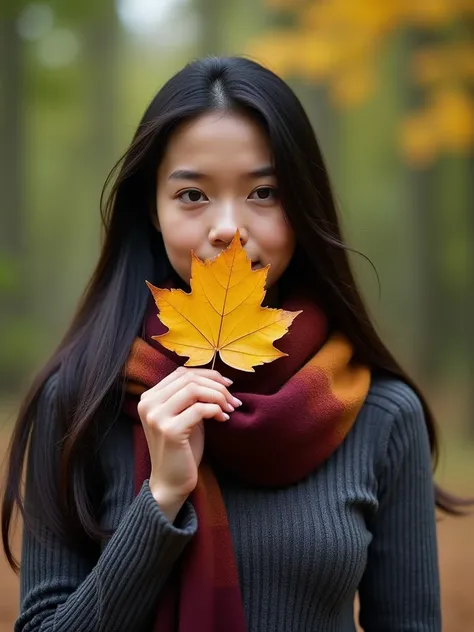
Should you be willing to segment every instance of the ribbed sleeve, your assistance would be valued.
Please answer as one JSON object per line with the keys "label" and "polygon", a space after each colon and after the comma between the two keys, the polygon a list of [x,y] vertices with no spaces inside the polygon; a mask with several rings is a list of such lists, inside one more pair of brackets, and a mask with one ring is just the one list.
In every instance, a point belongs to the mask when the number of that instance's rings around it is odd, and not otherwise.
{"label": "ribbed sleeve", "polygon": [[[185,504],[178,517],[177,527],[170,524],[151,494],[147,480],[136,497],[129,503],[131,483],[125,478],[115,486],[114,508],[124,508],[115,532],[96,561],[84,552],[73,550],[44,528],[36,535],[25,529],[23,540],[21,574],[21,614],[15,626],[15,632],[111,632],[142,629],[153,615],[159,594],[174,565],[197,529],[197,518],[190,502]],[[40,422],[44,426],[47,421],[47,410],[54,410],[53,402],[49,408],[43,401]],[[29,505],[29,487],[27,483],[26,504]],[[29,471],[28,480],[35,474]]]}

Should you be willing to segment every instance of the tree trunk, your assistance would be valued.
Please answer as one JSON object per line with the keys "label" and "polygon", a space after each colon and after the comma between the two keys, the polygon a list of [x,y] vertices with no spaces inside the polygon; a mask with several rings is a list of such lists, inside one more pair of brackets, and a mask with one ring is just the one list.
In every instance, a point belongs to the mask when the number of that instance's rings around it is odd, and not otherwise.
{"label": "tree trunk", "polygon": [[468,433],[470,438],[474,441],[474,215],[473,211],[474,201],[474,149],[470,152],[468,173],[470,176],[470,188],[468,202],[468,207],[466,215],[469,223],[467,227],[469,238],[469,252],[470,256],[466,279],[465,295],[466,307],[464,314],[465,330],[465,347],[467,366],[467,413]]}
{"label": "tree trunk", "polygon": [[[428,387],[434,387],[440,375],[440,367],[442,355],[442,316],[444,308],[442,245],[443,239],[440,228],[440,222],[436,191],[437,164],[425,168],[411,169],[407,177],[411,194],[412,226],[414,237],[413,243],[415,248],[414,267],[417,324],[415,361],[420,380]],[[432,35],[419,30],[412,33],[408,52],[411,59],[415,52],[432,40]],[[408,109],[413,110],[423,105],[423,94],[421,89],[412,83],[408,91]]]}
{"label": "tree trunk", "polygon": [[15,343],[20,329],[19,320],[25,316],[27,291],[24,272],[26,252],[26,220],[24,170],[24,120],[23,111],[24,105],[23,82],[24,78],[23,65],[22,44],[16,28],[16,15],[0,18],[0,105],[1,109],[0,134],[0,187],[2,199],[0,218],[0,328],[1,332],[0,373],[0,386],[8,390],[15,388],[28,368],[16,352]]}
{"label": "tree trunk", "polygon": [[221,0],[196,0],[195,4],[198,13],[200,25],[200,35],[197,53],[198,57],[204,57],[210,55],[218,55],[222,53],[224,43],[222,40],[221,35],[223,28],[222,19],[222,12],[223,4]]}
{"label": "tree trunk", "polygon": [[87,57],[86,62],[88,78],[87,90],[88,127],[88,150],[93,157],[94,172],[92,181],[99,184],[104,181],[116,157],[115,148],[117,121],[117,116],[120,105],[118,85],[118,54],[120,34],[118,19],[116,13],[115,2],[109,0],[102,2],[100,11],[96,14],[91,15],[85,29],[85,36]]}
{"label": "tree trunk", "polygon": [[[468,168],[467,172],[470,184],[469,186],[466,215],[468,225],[466,227],[469,238],[469,246],[468,250],[470,258],[467,273],[465,277],[466,281],[465,290],[465,304],[464,317],[465,327],[464,332],[467,368],[467,413],[468,435],[474,441],[474,324],[474,212],[474,147],[472,147],[468,159]],[[464,24],[468,40],[472,44],[474,44],[474,19],[472,16]],[[470,87],[471,101],[474,104],[474,88]]]}

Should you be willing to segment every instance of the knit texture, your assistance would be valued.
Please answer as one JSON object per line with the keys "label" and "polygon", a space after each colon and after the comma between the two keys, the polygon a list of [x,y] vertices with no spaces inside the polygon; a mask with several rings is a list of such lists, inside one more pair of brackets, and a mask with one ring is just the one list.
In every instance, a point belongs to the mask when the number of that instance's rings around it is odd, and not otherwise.
{"label": "knit texture", "polygon": [[[222,477],[218,479],[226,508],[235,552],[248,630],[254,632],[354,632],[353,601],[358,589],[361,603],[361,624],[366,632],[440,632],[441,624],[433,488],[428,440],[420,402],[407,386],[395,380],[375,381],[354,426],[336,452],[319,468],[297,484],[274,490],[239,485]],[[152,630],[154,606],[163,587],[197,530],[197,518],[191,503],[187,501],[173,525],[168,522],[151,495],[146,480],[135,499],[133,487],[133,446],[130,422],[126,417],[118,419],[104,438],[100,453],[106,477],[101,519],[103,527],[116,529],[112,538],[95,553],[69,549],[55,537],[45,532],[39,543],[27,530],[24,534],[21,579],[21,613],[14,632],[36,630],[62,632],[148,632]],[[52,440],[55,380],[50,381],[43,397],[34,442]]]}

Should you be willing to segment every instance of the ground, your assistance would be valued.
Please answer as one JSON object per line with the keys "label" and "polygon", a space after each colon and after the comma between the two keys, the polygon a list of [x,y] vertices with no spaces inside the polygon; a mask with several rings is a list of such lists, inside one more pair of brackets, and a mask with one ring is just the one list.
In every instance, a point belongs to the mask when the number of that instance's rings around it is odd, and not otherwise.
{"label": "ground", "polygon": [[[442,589],[442,603],[444,623],[442,632],[463,632],[474,629],[474,595],[472,587],[474,583],[474,515],[468,518],[443,518],[438,525],[440,562]],[[3,555],[0,560],[0,632],[11,632],[18,609],[18,579],[9,568]],[[458,469],[454,468],[452,479],[455,484],[467,491],[470,487],[474,494],[474,477],[471,469],[458,466],[466,456],[465,451],[456,462]],[[0,440],[0,449],[2,456],[5,448],[5,439]],[[471,484],[467,484],[466,477],[468,471]],[[473,462],[471,450],[469,464]]]}

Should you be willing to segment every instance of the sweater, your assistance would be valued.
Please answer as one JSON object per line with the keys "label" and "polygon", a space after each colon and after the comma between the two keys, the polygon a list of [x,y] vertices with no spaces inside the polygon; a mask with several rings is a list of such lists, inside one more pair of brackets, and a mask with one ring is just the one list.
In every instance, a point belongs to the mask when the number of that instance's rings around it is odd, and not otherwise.
{"label": "sweater", "polygon": [[[304,480],[283,489],[265,489],[244,486],[217,473],[228,516],[249,632],[355,632],[354,600],[358,591],[360,603],[360,624],[366,632],[440,632],[441,623],[434,494],[428,437],[420,400],[406,384],[394,379],[374,379],[369,394],[348,436],[328,460]],[[104,528],[113,530],[113,536],[94,549],[72,548],[44,528],[38,539],[26,529],[23,536],[21,575],[21,606],[14,632],[151,632],[156,602],[170,573],[198,528],[195,512],[189,498],[172,524],[164,517],[146,482],[134,497],[132,424],[128,417],[119,416],[101,440],[99,452],[105,479],[99,521]],[[54,418],[56,383],[54,377],[47,383],[40,404],[33,442],[51,440]],[[25,502],[28,506],[28,478],[35,474],[28,471]]]}

